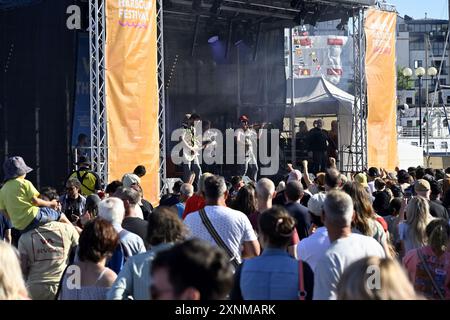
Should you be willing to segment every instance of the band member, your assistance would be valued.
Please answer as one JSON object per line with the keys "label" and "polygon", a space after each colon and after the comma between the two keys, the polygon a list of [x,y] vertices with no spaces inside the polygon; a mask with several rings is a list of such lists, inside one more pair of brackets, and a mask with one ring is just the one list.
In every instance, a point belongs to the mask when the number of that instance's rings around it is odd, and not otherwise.
{"label": "band member", "polygon": [[193,172],[195,174],[194,185],[197,185],[198,180],[202,173],[199,157],[201,153],[199,153],[202,148],[202,144],[196,132],[196,128],[201,120],[200,116],[196,114],[192,114],[183,121],[183,126],[184,132],[182,136],[182,141],[184,145],[183,160],[183,180],[186,184],[188,182]]}
{"label": "band member", "polygon": [[334,158],[334,159],[338,160],[338,122],[334,119],[331,123],[331,130],[328,134],[329,138],[328,143],[329,141],[328,150],[328,157]]}
{"label": "band member", "polygon": [[255,130],[249,124],[249,120],[247,116],[243,115],[239,118],[242,127],[236,130],[236,136],[238,147],[244,147],[245,153],[245,162],[243,166],[243,172],[242,176],[248,176],[252,181],[257,181],[258,167],[256,153],[256,142],[259,137]]}
{"label": "band member", "polygon": [[308,148],[307,141],[308,133],[308,129],[307,125],[305,121],[300,121],[299,126],[299,132],[297,132],[295,138],[297,156],[296,157],[296,158],[299,164],[300,163],[304,160],[310,160],[308,156]]}
{"label": "band member", "polygon": [[309,131],[308,138],[308,147],[310,151],[312,151],[313,156],[313,160],[312,171],[315,174],[319,172],[325,172],[326,168],[327,156],[328,140],[329,140],[327,131],[323,129],[323,123],[322,119],[317,119],[319,120],[314,121],[314,128]]}
{"label": "band member", "polygon": [[202,168],[203,172],[207,172],[215,174],[217,173],[217,165],[214,161],[214,163],[210,163],[212,160],[215,160],[216,154],[216,150],[217,140],[216,142],[217,133],[215,130],[211,130],[211,122],[208,120],[202,120],[202,131],[203,155],[203,159]]}

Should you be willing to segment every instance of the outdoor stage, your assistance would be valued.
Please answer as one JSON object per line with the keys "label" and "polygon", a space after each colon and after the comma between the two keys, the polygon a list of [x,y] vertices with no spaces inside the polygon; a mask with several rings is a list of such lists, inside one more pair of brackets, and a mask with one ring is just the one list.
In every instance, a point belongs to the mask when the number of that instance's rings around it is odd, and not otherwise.
{"label": "outdoor stage", "polygon": [[[286,115],[288,94],[285,67],[285,44],[284,29],[303,23],[315,23],[310,20],[351,19],[355,44],[355,54],[361,55],[355,63],[355,106],[352,117],[351,167],[361,170],[367,163],[367,141],[364,114],[366,108],[363,35],[363,11],[360,3],[371,4],[375,1],[304,1],[297,1],[278,1],[261,0],[247,1],[227,0],[189,1],[181,0],[159,1],[155,3],[157,18],[152,27],[157,28],[158,100],[159,106],[157,112],[159,128],[159,148],[151,151],[159,154],[159,167],[160,187],[164,190],[168,172],[167,161],[171,146],[170,133],[180,126],[185,113],[197,112],[219,129],[236,128],[239,114],[248,114],[254,123],[269,122],[280,128]],[[9,6],[7,10],[0,10],[0,25],[3,45],[0,51],[0,62],[8,61],[8,68],[1,78],[2,122],[0,156],[20,154],[36,169],[31,175],[40,187],[47,185],[61,185],[72,167],[72,149],[74,143],[74,116],[79,108],[85,108],[90,116],[91,141],[98,141],[94,146],[94,168],[103,178],[118,178],[108,176],[108,154],[114,154],[115,150],[107,144],[108,132],[106,128],[106,102],[101,99],[94,102],[92,94],[105,97],[103,78],[111,70],[106,69],[102,57],[105,43],[98,42],[107,30],[102,17],[102,1],[49,0],[30,2],[29,6],[19,7]],[[79,86],[80,74],[80,54],[84,54],[90,62],[90,104],[79,105],[83,85]],[[80,10],[80,28],[68,29],[68,20],[71,16],[70,6],[77,6]],[[90,34],[89,53],[80,52],[80,38]],[[89,10],[88,4],[98,9],[96,18]],[[100,77],[92,77],[93,68]],[[92,132],[93,123],[97,123],[97,128]],[[209,41],[213,36],[217,37],[215,42]],[[95,38],[95,31],[100,32]]]}

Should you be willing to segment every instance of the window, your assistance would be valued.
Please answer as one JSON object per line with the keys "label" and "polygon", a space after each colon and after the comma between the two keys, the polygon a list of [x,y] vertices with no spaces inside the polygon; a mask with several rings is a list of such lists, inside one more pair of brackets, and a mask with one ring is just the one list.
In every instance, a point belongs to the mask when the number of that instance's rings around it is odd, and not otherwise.
{"label": "window", "polygon": [[447,104],[450,104],[450,96],[447,96]]}
{"label": "window", "polygon": [[429,145],[429,149],[433,149],[434,151],[435,147],[435,143],[434,142],[430,142]]}
{"label": "window", "polygon": [[412,123],[413,123],[412,120],[407,120],[407,127],[412,127],[413,126]]}
{"label": "window", "polygon": [[446,79],[439,79],[440,84],[442,85],[446,85]]}
{"label": "window", "polygon": [[432,26],[429,24],[427,24],[425,28],[426,30],[426,32],[430,32],[432,30]]}
{"label": "window", "polygon": [[445,140],[444,142],[441,142],[441,149],[448,149],[448,144]]}
{"label": "window", "polygon": [[416,69],[423,66],[423,61],[421,60],[415,60],[414,64],[414,68]]}
{"label": "window", "polygon": [[416,126],[419,127],[420,125],[420,120],[416,120]]}
{"label": "window", "polygon": [[412,97],[407,97],[406,100],[407,105],[408,104],[412,104],[413,102],[413,101]]}
{"label": "window", "polygon": [[411,142],[411,145],[414,146],[418,146],[418,142]]}

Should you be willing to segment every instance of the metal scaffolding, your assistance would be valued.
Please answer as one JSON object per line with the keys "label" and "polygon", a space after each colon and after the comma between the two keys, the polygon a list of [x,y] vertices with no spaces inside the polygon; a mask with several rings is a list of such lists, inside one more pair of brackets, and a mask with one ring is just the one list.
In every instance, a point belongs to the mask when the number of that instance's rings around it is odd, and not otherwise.
{"label": "metal scaffolding", "polygon": [[89,0],[89,32],[90,76],[90,99],[91,155],[92,170],[97,173],[103,183],[107,183],[108,179],[107,118],[106,112],[105,73],[105,52],[106,36],[105,7],[106,1],[100,0]]}
{"label": "metal scaffolding", "polygon": [[158,63],[158,89],[159,103],[158,118],[159,140],[159,156],[160,162],[159,166],[160,188],[160,193],[163,194],[168,187],[167,182],[166,157],[166,139],[165,98],[164,64],[163,21],[163,0],[157,0],[157,41]]}
{"label": "metal scaffolding", "polygon": [[[106,34],[105,11],[106,0],[89,0],[89,9],[90,75],[90,100],[91,154],[92,170],[98,174],[100,178],[104,183],[108,183],[107,111],[106,106],[105,79],[105,54]],[[157,0],[157,45],[158,63],[157,67],[158,77],[158,92],[159,96],[158,113],[159,153],[159,162],[160,192],[164,192],[167,188],[166,175],[166,143],[164,73],[163,23],[163,0]]]}
{"label": "metal scaffolding", "polygon": [[344,171],[351,172],[359,172],[366,168],[368,163],[367,156],[367,86],[365,72],[365,46],[364,17],[364,8],[356,8],[352,19],[353,29],[353,39],[354,77],[355,99],[352,120],[352,137],[348,152],[347,164],[344,164]]}

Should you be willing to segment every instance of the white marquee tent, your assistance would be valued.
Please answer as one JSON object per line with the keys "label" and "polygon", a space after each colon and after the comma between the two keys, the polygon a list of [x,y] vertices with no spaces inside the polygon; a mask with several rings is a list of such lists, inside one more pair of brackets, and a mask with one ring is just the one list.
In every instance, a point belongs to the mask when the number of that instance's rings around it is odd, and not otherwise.
{"label": "white marquee tent", "polygon": [[[294,88],[295,116],[309,118],[314,117],[319,118],[325,116],[336,115],[338,122],[339,150],[346,150],[351,143],[352,129],[352,114],[354,103],[354,96],[340,89],[322,77],[313,77],[315,78],[294,79]],[[291,104],[291,97],[292,87],[291,80],[287,80],[287,103]],[[286,112],[288,117],[291,117],[292,108],[288,107]],[[348,163],[347,159],[340,159],[342,164]]]}

